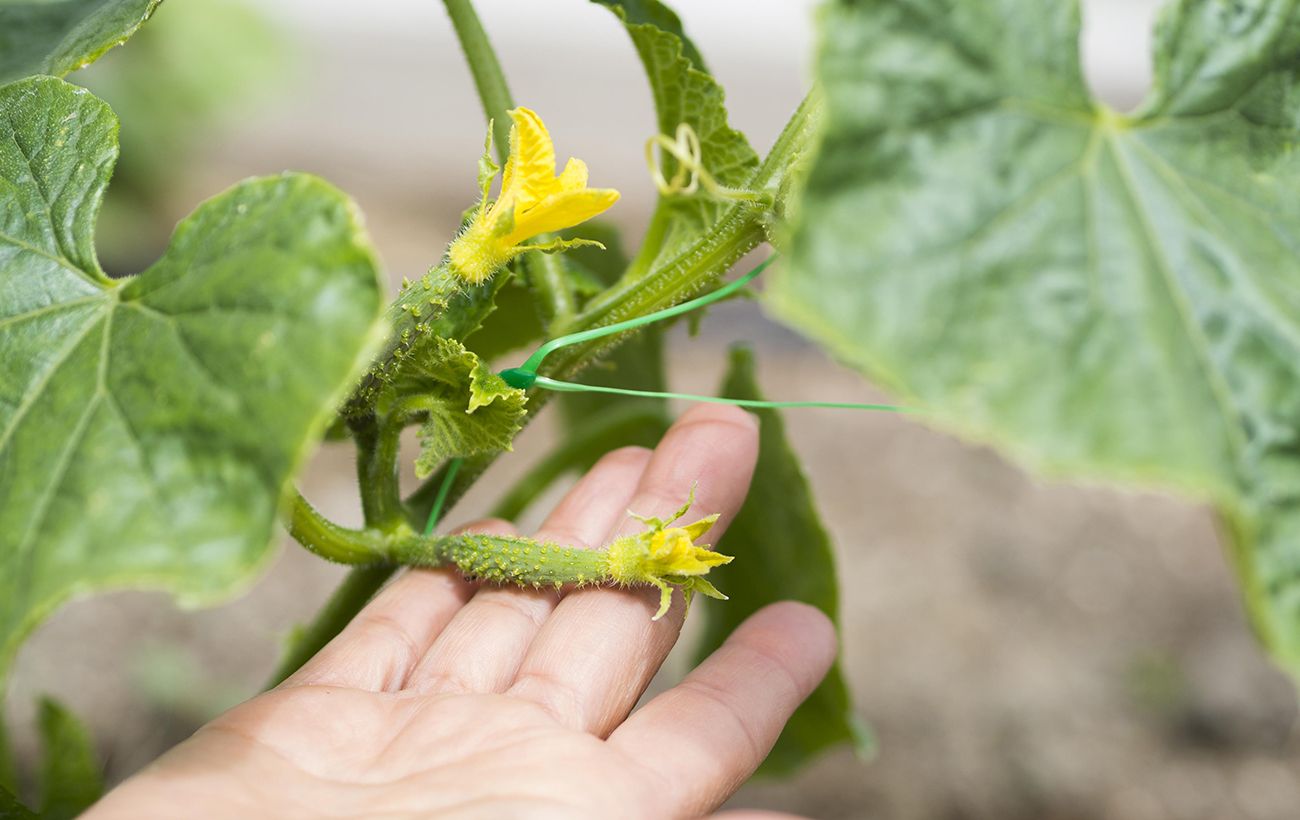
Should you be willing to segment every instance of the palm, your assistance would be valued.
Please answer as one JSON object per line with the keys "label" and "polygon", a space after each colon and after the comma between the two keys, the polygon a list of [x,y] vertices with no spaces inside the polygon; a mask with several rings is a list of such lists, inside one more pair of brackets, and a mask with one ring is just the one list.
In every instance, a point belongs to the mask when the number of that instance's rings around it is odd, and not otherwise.
{"label": "palm", "polygon": [[[237,752],[263,778],[305,778],[317,790],[328,787],[332,806],[344,816],[475,811],[490,816],[662,816],[662,805],[649,790],[652,777],[620,749],[588,733],[567,728],[534,702],[499,694],[421,695],[408,693],[384,694],[332,688],[306,687],[272,693],[225,716],[219,727],[236,735]],[[319,726],[319,731],[304,736],[303,726]]]}
{"label": "palm", "polygon": [[[444,571],[408,573],[381,593],[330,645],[280,687],[229,711],[95,807],[104,816],[199,816],[385,816],[660,817],[700,815],[721,803],[761,761],[789,715],[823,675],[835,650],[829,625],[818,611],[790,603],[760,611],[684,682],[631,712],[677,637],[683,617],[680,597],[668,617],[652,623],[658,597],[643,590],[584,589],[565,594],[472,586]],[[722,528],[742,502],[755,457],[754,427],[742,413],[722,407],[689,412],[652,454],[634,447],[609,454],[580,481],[544,523],[540,537],[595,546],[636,525],[625,510],[661,515],[677,507],[692,481],[699,481],[699,507],[722,513]]]}

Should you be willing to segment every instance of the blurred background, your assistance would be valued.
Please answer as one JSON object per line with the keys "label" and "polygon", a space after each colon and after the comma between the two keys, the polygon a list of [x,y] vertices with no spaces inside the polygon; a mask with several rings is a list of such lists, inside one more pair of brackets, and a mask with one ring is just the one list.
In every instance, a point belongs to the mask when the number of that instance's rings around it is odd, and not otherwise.
{"label": "blurred background", "polygon": [[[1300,750],[1294,690],[1258,651],[1244,618],[1209,514],[1175,499],[1037,481],[994,454],[886,415],[807,410],[785,416],[837,545],[843,586],[844,659],[861,717],[874,727],[879,751],[868,764],[844,750],[826,755],[793,779],[748,784],[732,804],[788,810],[826,818],[1294,818],[1300,805]],[[74,77],[105,97],[122,116],[123,158],[100,229],[105,266],[119,274],[139,270],[155,259],[174,223],[197,203],[245,176],[295,169],[319,173],[358,199],[393,283],[420,274],[437,259],[475,194],[475,165],[485,130],[476,96],[441,5],[433,0],[245,0],[172,0],[131,44]],[[33,703],[50,692],[88,722],[114,781],[131,774],[221,709],[257,690],[291,628],[312,614],[343,574],[288,543],[246,596],[205,612],[179,612],[160,594],[118,593],[71,605],[43,626],[22,651],[6,708],[23,758],[34,760]],[[580,0],[479,0],[480,13],[502,56],[517,101],[543,112],[561,155],[585,158],[596,184],[625,194],[611,215],[633,248],[654,199],[641,147],[655,128],[649,94],[628,38],[610,13]],[[731,120],[764,152],[807,87],[814,35],[810,0],[681,0],[676,9],[727,92]],[[717,307],[697,337],[676,328],[668,344],[675,388],[712,393],[733,340],[753,342],[764,387],[773,397],[868,401],[881,398],[856,376],[764,317],[753,301]],[[1086,0],[1085,64],[1095,93],[1118,109],[1133,106],[1151,81],[1147,42],[1156,0]],[[338,520],[359,524],[349,448],[325,446],[303,477],[304,491]],[[500,488],[546,450],[556,431],[543,417],[448,519],[459,524],[485,511]],[[672,681],[683,665],[676,659],[662,677]]]}

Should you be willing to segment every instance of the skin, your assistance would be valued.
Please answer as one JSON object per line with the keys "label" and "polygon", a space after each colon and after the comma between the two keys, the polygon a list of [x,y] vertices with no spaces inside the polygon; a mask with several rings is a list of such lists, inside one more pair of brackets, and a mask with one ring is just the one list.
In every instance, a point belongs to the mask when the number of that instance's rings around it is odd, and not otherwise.
{"label": "skin", "polygon": [[[632,711],[677,639],[684,618],[680,594],[666,618],[652,623],[658,593],[644,589],[586,588],[565,593],[472,585],[448,571],[409,571],[383,590],[338,637],[284,684],[223,714],[103,799],[88,818],[211,817],[415,817],[642,818],[695,817],[714,811],[757,768],[793,711],[823,678],[837,649],[833,628],[820,611],[791,601],[772,605],[755,614],[680,684]],[[722,513],[712,537],[719,537],[744,500],[757,456],[757,427],[751,415],[729,407],[701,406],[684,414],[653,452],[634,447],[610,452],[585,475],[549,515],[536,537],[595,547],[642,527],[626,514],[667,515],[683,502],[692,482],[698,482],[696,511]],[[473,524],[480,531],[511,532],[504,521]],[[732,820],[776,815],[728,814]]]}

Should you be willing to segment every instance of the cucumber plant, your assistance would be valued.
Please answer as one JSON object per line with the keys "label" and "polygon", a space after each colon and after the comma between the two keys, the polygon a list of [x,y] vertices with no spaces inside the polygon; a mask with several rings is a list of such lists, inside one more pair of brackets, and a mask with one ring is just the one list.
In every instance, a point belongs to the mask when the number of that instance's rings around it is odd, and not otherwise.
{"label": "cucumber plant", "polygon": [[[777,412],[760,399],[749,354],[735,351],[723,394],[761,406],[761,453],[752,495],[719,552],[698,543],[711,521],[646,520],[647,531],[591,552],[515,538],[437,535],[436,522],[562,388],[578,380],[607,393],[565,393],[556,402],[567,434],[500,502],[499,512],[516,516],[553,481],[619,444],[651,442],[665,427],[663,348],[651,318],[716,289],[736,262],[764,242],[781,252],[762,297],[770,311],[922,412],[924,422],[992,445],[1050,475],[1171,489],[1216,509],[1260,638],[1285,669],[1300,674],[1300,34],[1300,5],[1292,0],[1173,0],[1155,32],[1155,89],[1139,110],[1121,115],[1090,97],[1080,71],[1078,0],[828,0],[822,11],[817,81],[765,157],[728,123],[723,92],[673,12],[656,0],[594,0],[621,21],[647,72],[659,131],[646,146],[660,195],[635,256],[598,220],[619,194],[592,186],[579,159],[558,168],[551,137],[538,113],[517,104],[469,0],[444,0],[482,98],[488,140],[477,167],[481,195],[455,240],[385,306],[378,263],[351,200],[323,180],[298,173],[244,181],[202,204],[177,227],[162,258],[135,276],[111,279],[97,263],[92,229],[117,158],[115,113],[90,93],[63,79],[146,25],[160,0],[0,1],[0,375],[0,677],[34,624],[69,597],[115,586],[153,586],[195,605],[226,597],[266,563],[278,519],[310,551],[356,566],[319,616],[292,640],[276,678],[286,676],[335,634],[400,565],[451,566],[489,582],[546,585],[616,583],[658,586],[666,608],[675,588],[733,600],[710,610],[702,650],[716,645],[737,621],[772,599],[800,597],[835,615],[836,584],[829,542]],[[304,459],[325,435],[354,444],[365,525],[353,530],[326,520],[292,486]],[[792,720],[765,768],[788,772],[830,745],[864,739],[836,669]],[[398,436],[418,425],[420,489],[400,496]],[[47,743],[59,749],[85,743],[70,715],[49,703]],[[530,368],[495,371],[505,352],[541,345]],[[14,778],[0,753],[0,811],[8,811]],[[88,769],[47,766],[49,781]]]}

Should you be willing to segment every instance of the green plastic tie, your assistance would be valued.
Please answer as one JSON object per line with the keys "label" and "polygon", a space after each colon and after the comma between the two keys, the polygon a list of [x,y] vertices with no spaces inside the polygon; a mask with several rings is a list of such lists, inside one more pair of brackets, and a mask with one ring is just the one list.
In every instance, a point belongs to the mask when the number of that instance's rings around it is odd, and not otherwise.
{"label": "green plastic tie", "polygon": [[440,519],[453,482],[463,462],[460,457],[449,461],[446,474],[436,496],[425,525],[424,533],[426,537],[431,536],[436,525]]}
{"label": "green plastic tie", "polygon": [[552,379],[542,376],[534,376],[535,386],[559,392],[588,392],[652,398],[675,399],[763,409],[796,408],[819,408],[872,410],[896,412],[913,412],[912,408],[886,404],[828,402],[820,401],[767,401],[670,392],[648,391],[573,383]]}
{"label": "green plastic tie", "polygon": [[777,258],[774,253],[744,276],[705,295],[647,315],[581,332],[561,336],[546,342],[519,367],[503,370],[498,375],[511,387],[525,390],[538,387],[560,392],[587,392],[653,398],[676,399],[766,409],[789,408],[824,408],[911,412],[909,408],[885,404],[847,403],[814,401],[772,401],[737,399],[704,395],[649,391],[589,385],[561,381],[538,375],[538,370],[546,357],[555,350],[638,328],[654,322],[684,314],[725,298],[741,290],[762,273]]}
{"label": "green plastic tie", "polygon": [[609,325],[558,337],[545,343],[525,361],[521,367],[504,371],[499,375],[509,383],[511,378],[524,378],[515,374],[521,371],[535,376],[545,358],[557,349],[605,337],[610,335],[635,329],[657,321],[674,317],[714,303],[741,290],[775,260],[776,256],[772,255],[742,277],[709,293],[668,308],[642,316]]}

